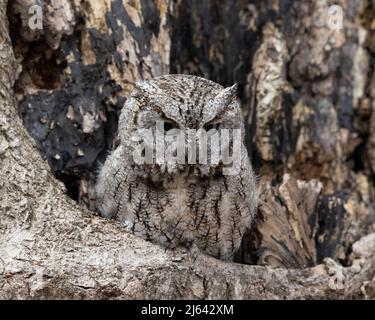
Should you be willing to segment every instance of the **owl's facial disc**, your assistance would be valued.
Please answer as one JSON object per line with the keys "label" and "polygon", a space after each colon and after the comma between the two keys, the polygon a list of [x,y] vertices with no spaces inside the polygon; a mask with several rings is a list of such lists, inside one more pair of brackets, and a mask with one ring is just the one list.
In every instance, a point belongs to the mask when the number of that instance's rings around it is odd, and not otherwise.
{"label": "owl's facial disc", "polygon": [[155,176],[176,175],[196,176],[205,177],[223,173],[227,165],[236,165],[240,162],[241,152],[237,145],[242,146],[241,127],[241,110],[236,98],[237,86],[223,89],[213,88],[211,94],[201,95],[196,95],[187,88],[178,92],[179,96],[163,87],[153,85],[150,90],[149,86],[136,97],[139,101],[136,112],[136,123],[134,127],[136,131],[136,141],[140,143],[134,146],[134,163],[142,167],[143,171]]}

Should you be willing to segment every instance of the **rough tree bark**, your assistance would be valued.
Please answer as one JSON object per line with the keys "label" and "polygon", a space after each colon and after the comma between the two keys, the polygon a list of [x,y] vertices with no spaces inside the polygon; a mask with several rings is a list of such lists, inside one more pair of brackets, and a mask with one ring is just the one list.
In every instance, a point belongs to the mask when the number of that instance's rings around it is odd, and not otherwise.
{"label": "rough tree bark", "polygon": [[[6,0],[0,6],[0,299],[61,298],[153,298],[280,299],[375,298],[375,238],[371,218],[373,197],[369,182],[372,169],[372,121],[361,130],[350,126],[364,124],[374,105],[369,79],[375,79],[372,69],[364,62],[372,58],[371,37],[367,45],[363,33],[371,28],[371,21],[363,10],[373,10],[373,2],[339,1],[348,15],[346,34],[338,33],[331,35],[326,28],[313,23],[325,8],[329,1],[309,2],[305,5],[287,1],[274,1],[270,4],[253,1],[224,2],[191,1],[189,6],[183,1],[113,1],[60,1],[62,7],[72,12],[62,17],[49,1],[44,1],[47,27],[42,33],[30,34],[25,30],[24,9],[34,1],[18,0],[8,5],[12,36],[10,38]],[[117,115],[134,80],[169,72],[170,51],[173,71],[200,74],[222,83],[240,81],[245,112],[248,116],[249,134],[255,142],[248,145],[263,178],[263,191],[258,223],[244,242],[239,261],[262,264],[257,266],[223,262],[203,255],[193,259],[187,250],[166,251],[125,232],[119,224],[98,217],[68,196],[66,188],[72,193],[70,183],[63,184],[52,175],[50,168],[37,149],[42,151],[54,172],[78,176],[81,194],[90,193],[85,185],[91,179],[81,177],[111,144]],[[341,260],[351,266],[343,267],[330,259],[312,267],[328,256]],[[221,44],[235,34],[238,40],[227,47]],[[52,18],[67,27],[63,29],[54,28]],[[338,60],[346,67],[341,75]],[[368,152],[368,163],[361,158]],[[228,12],[236,12],[228,20]],[[332,44],[328,51],[326,40]],[[24,124],[36,141],[32,140]],[[290,34],[297,29],[297,36]]]}

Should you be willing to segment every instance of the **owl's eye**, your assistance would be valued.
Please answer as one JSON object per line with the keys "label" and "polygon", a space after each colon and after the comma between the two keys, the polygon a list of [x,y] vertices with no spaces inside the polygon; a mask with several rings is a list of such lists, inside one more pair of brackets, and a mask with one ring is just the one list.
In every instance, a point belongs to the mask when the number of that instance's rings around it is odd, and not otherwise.
{"label": "owl's eye", "polygon": [[170,122],[164,121],[164,131],[166,132],[173,129],[177,129],[178,127],[176,123],[172,122]]}
{"label": "owl's eye", "polygon": [[165,120],[158,122],[157,126],[159,131],[165,134],[175,134],[178,130],[179,126],[174,122],[170,120]]}
{"label": "owl's eye", "polygon": [[207,124],[204,126],[204,130],[207,132],[213,129],[219,130],[219,123],[214,123],[216,124],[209,123],[211,124]]}

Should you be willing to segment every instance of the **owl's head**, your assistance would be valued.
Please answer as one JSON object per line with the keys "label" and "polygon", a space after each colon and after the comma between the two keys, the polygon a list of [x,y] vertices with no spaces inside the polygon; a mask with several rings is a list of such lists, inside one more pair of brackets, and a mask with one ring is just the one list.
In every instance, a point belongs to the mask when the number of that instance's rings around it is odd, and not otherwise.
{"label": "owl's head", "polygon": [[126,151],[127,155],[131,154],[134,165],[142,167],[142,171],[155,177],[164,175],[187,174],[191,176],[203,176],[225,174],[226,170],[232,174],[236,174],[245,151],[243,144],[244,127],[240,105],[237,99],[237,86],[225,88],[218,84],[200,77],[185,75],[167,75],[138,83],[127,100],[121,113],[119,125],[119,132],[121,144]]}

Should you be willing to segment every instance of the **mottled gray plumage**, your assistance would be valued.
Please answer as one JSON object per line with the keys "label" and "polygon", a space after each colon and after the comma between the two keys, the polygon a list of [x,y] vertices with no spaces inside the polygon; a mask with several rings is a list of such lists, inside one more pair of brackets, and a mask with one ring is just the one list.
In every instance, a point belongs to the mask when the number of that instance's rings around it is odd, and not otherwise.
{"label": "mottled gray plumage", "polygon": [[243,140],[244,130],[242,114],[233,87],[225,89],[218,84],[200,77],[184,75],[167,75],[138,83],[127,101],[121,113],[118,132],[120,143],[116,150],[109,156],[100,172],[96,187],[98,208],[103,216],[121,221],[135,234],[168,247],[173,247],[183,244],[193,244],[208,254],[229,261],[239,247],[245,230],[251,226],[256,209],[258,197],[255,178],[244,146],[241,140],[241,160],[239,173],[235,175],[222,175],[223,164],[181,164],[172,163],[162,164],[136,164],[131,154],[138,143],[131,138],[137,130],[152,128],[159,119],[166,120],[185,130],[205,128],[210,125],[215,125],[219,128],[240,129]]}

